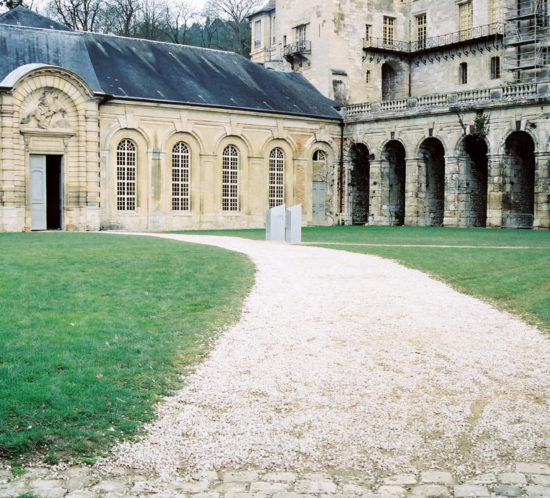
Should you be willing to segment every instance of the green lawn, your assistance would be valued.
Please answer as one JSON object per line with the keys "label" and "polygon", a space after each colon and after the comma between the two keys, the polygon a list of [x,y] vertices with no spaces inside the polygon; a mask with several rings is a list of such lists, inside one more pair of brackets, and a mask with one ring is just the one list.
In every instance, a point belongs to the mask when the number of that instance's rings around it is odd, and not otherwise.
{"label": "green lawn", "polygon": [[58,459],[85,459],[102,453],[114,440],[135,434],[141,425],[153,417],[153,404],[182,384],[181,371],[190,369],[208,352],[217,333],[238,319],[242,302],[254,280],[254,266],[245,256],[216,248],[153,238],[81,233],[0,234],[0,458],[15,463],[37,453],[53,464]]}
{"label": "green lawn", "polygon": [[[303,242],[338,249],[377,255],[396,260],[409,267],[419,269],[449,283],[456,289],[492,302],[499,307],[521,316],[530,323],[538,325],[541,330],[550,331],[550,231],[442,228],[430,227],[392,227],[337,226],[327,227],[303,228]],[[229,235],[260,239],[265,238],[265,230],[239,230],[223,231],[199,232],[203,234]],[[416,247],[415,246],[447,245],[455,247]],[[515,247],[516,249],[496,249],[492,247]],[[461,248],[456,246],[475,246],[475,248]]]}

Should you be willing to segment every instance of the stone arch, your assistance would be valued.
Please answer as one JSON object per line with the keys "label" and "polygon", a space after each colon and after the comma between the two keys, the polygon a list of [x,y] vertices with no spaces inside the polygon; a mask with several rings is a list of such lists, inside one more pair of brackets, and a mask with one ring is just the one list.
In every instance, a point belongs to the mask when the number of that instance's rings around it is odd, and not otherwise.
{"label": "stone arch", "polygon": [[[190,172],[189,187],[190,207],[189,211],[197,211],[199,206],[200,178],[200,157],[203,151],[202,145],[199,139],[193,133],[187,132],[172,132],[166,139],[162,145],[163,155],[162,153],[161,178],[161,184],[158,189],[161,194],[161,204],[164,208],[165,213],[173,211],[171,199],[172,185],[172,155],[173,149],[179,142],[183,142],[189,149],[190,155],[189,174]],[[168,188],[163,188],[164,184]]]}
{"label": "stone arch", "polygon": [[458,175],[458,184],[457,188],[458,198],[458,226],[485,227],[487,218],[488,161],[488,143],[485,139],[471,135],[466,135],[457,143]]}
{"label": "stone arch", "polygon": [[524,131],[514,131],[507,136],[504,142],[503,184],[504,192],[502,203],[503,226],[508,227],[533,227],[535,178],[535,141],[531,135]]}
{"label": "stone arch", "polygon": [[181,140],[189,142],[197,154],[205,154],[205,146],[202,137],[194,131],[180,130],[173,128],[162,135],[161,144],[161,151],[165,152],[169,152],[174,143]]}
{"label": "stone arch", "polygon": [[[283,151],[284,157],[284,173],[283,177],[284,187],[284,203],[289,204],[294,203],[294,198],[295,196],[293,191],[294,183],[294,162],[296,158],[296,151],[292,145],[288,140],[279,138],[272,138],[265,143],[262,149],[262,161],[264,165],[263,171],[264,183],[266,190],[266,199],[269,199],[268,191],[270,182],[269,175],[270,154],[274,149],[279,148]],[[264,208],[268,209],[268,200]]]}
{"label": "stone arch", "polygon": [[419,222],[426,226],[442,226],[444,217],[445,181],[445,148],[443,142],[437,138],[430,137],[423,140],[418,148],[419,171],[418,186],[418,196],[423,198],[423,203],[420,203]]}
{"label": "stone arch", "polygon": [[311,198],[312,206],[312,221],[313,225],[323,225],[327,224],[327,217],[330,217],[330,222],[335,223],[334,214],[336,210],[335,202],[336,198],[335,191],[335,186],[337,183],[336,175],[338,170],[335,164],[335,152],[329,143],[320,141],[311,143],[307,149],[308,159],[311,165],[311,169],[312,194]]}
{"label": "stone arch", "polygon": [[249,201],[249,179],[250,175],[249,168],[249,163],[250,151],[249,144],[243,136],[231,135],[226,134],[218,140],[214,151],[216,156],[214,189],[217,208],[220,213],[224,212],[222,204],[222,174],[223,152],[227,146],[232,145],[237,148],[239,155],[238,192],[238,202],[239,210],[232,212],[225,212],[225,216],[236,215],[240,213],[248,211]]}
{"label": "stone arch", "polygon": [[406,173],[406,149],[402,142],[396,139],[387,141],[383,147],[381,155],[382,166],[382,204],[387,206],[388,225],[403,225],[405,217],[405,195]]}
{"label": "stone arch", "polygon": [[215,154],[221,157],[222,152],[225,146],[229,144],[232,141],[236,143],[238,142],[238,146],[240,150],[240,153],[246,155],[247,158],[254,155],[254,149],[253,145],[250,141],[246,135],[242,134],[237,135],[233,134],[223,133],[216,138],[213,150]]}
{"label": "stone arch", "polygon": [[[108,164],[106,192],[106,201],[108,205],[108,209],[111,214],[109,223],[114,223],[114,229],[120,225],[125,228],[134,229],[134,223],[139,227],[142,220],[135,216],[145,217],[148,210],[149,194],[149,160],[150,144],[146,136],[139,130],[132,128],[118,128],[115,132],[111,134],[108,146],[109,160]],[[119,143],[126,139],[130,140],[137,146],[136,159],[137,163],[136,170],[136,210],[121,212],[117,210],[117,148]]]}
{"label": "stone arch", "polygon": [[[3,79],[2,86],[13,89],[4,96],[4,103],[13,106],[13,117],[10,131],[13,135],[13,162],[12,175],[16,178],[14,186],[14,200],[24,227],[32,227],[30,169],[31,160],[36,161],[36,156],[45,156],[46,164],[45,174],[46,180],[59,185],[56,203],[52,198],[52,204],[59,206],[59,228],[70,229],[99,229],[99,179],[97,173],[97,158],[99,154],[98,133],[99,114],[98,101],[89,87],[79,76],[63,68],[39,64],[29,64],[16,69]],[[47,194],[47,207],[50,201]]]}
{"label": "stone arch", "polygon": [[369,204],[370,198],[370,153],[368,148],[364,143],[358,142],[350,144],[348,151],[349,176],[348,181],[348,191],[350,215],[351,224],[367,224],[369,221],[370,208]]}

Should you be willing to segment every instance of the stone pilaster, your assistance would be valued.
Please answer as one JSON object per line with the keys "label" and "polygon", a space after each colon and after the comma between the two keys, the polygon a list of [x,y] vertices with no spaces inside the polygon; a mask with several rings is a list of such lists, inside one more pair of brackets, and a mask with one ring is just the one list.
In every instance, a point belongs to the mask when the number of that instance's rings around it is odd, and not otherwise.
{"label": "stone pilaster", "polygon": [[502,224],[503,204],[505,184],[504,169],[504,162],[505,156],[501,154],[488,154],[488,175],[487,198],[487,227],[500,227]]}
{"label": "stone pilaster", "polygon": [[533,228],[546,229],[550,229],[550,152],[537,152],[535,155],[535,174],[534,197],[534,217]]}
{"label": "stone pilaster", "polygon": [[421,214],[424,212],[425,182],[421,180],[425,177],[425,169],[418,158],[406,158],[406,168],[405,172],[406,176],[405,185],[405,225],[415,226],[424,225],[424,218]]}
{"label": "stone pilaster", "polygon": [[445,162],[446,166],[445,171],[445,191],[444,214],[444,226],[449,226],[454,227],[459,226],[459,197],[458,193],[459,187],[459,158],[456,156],[445,156]]}
{"label": "stone pilaster", "polygon": [[389,225],[388,206],[388,196],[389,192],[388,175],[388,162],[384,160],[370,160],[370,186],[369,203],[370,207],[369,212],[369,222],[374,225]]}

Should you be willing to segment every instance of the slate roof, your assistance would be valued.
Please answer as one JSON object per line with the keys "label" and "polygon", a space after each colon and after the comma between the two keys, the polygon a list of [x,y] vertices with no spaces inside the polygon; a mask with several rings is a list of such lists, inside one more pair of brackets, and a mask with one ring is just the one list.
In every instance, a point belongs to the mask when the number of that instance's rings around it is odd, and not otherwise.
{"label": "slate roof", "polygon": [[247,20],[261,13],[274,11],[276,9],[275,0],[269,0],[266,5],[265,5],[261,8],[259,10],[255,11],[247,16]]}
{"label": "slate roof", "polygon": [[71,31],[71,29],[60,23],[20,6],[6,12],[0,16],[0,24],[5,24],[40,28],[51,29],[66,31]]}
{"label": "slate roof", "polygon": [[75,73],[85,81],[94,93],[120,98],[250,110],[335,119],[342,117],[335,109],[337,103],[324,97],[301,75],[268,70],[237,54],[202,48],[85,32],[35,27],[42,17],[28,11],[18,17],[27,19],[32,27],[25,27],[4,22],[5,16],[0,17],[0,87],[14,79],[7,76],[22,65],[38,63],[62,67]]}

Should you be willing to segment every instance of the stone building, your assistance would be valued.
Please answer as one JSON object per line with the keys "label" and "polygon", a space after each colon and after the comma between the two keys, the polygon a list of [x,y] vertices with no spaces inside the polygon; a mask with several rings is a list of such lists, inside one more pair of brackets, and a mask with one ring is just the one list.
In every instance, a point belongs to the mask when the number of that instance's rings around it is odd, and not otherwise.
{"label": "stone building", "polygon": [[[94,230],[101,228],[119,228],[131,230],[171,230],[189,228],[264,227],[266,209],[282,203],[303,205],[304,223],[330,224],[337,204],[330,194],[334,163],[338,163],[341,137],[341,116],[334,108],[334,102],[322,96],[302,75],[269,71],[237,55],[219,51],[90,33],[75,32],[20,7],[0,16],[0,231],[55,229]],[[312,192],[323,181],[324,199],[335,204],[317,203],[313,212]]]}
{"label": "stone building", "polygon": [[251,16],[253,62],[302,74],[325,95],[343,105],[344,135],[341,165],[336,165],[336,217],[347,223],[550,228],[550,73],[548,0],[300,0],[278,0]]}

